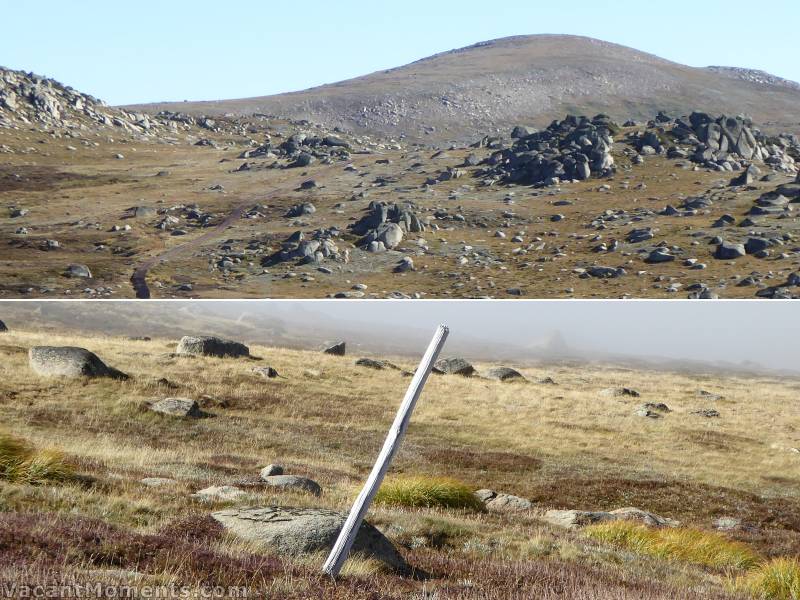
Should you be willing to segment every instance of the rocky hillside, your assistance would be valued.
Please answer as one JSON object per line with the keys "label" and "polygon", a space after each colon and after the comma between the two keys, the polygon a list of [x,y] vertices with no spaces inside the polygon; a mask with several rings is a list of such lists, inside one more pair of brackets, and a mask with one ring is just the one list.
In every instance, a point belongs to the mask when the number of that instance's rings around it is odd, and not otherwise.
{"label": "rocky hillside", "polygon": [[[744,69],[687,67],[626,47],[589,38],[558,35],[536,35],[499,39],[439,54],[405,66],[299,92],[254,98],[180,104],[180,110],[192,113],[267,113],[320,122],[329,125],[433,141],[461,140],[520,123],[542,126],[568,113],[588,114],[605,113],[618,120],[649,118],[660,110],[686,115],[693,110],[732,114],[747,113],[759,122],[774,124],[776,129],[800,130],[800,90],[796,84],[767,74]],[[155,112],[175,106],[168,104],[136,108]]]}
{"label": "rocky hillside", "polygon": [[79,92],[54,80],[31,73],[11,70],[0,67],[0,128],[11,129],[28,126],[40,128],[73,129],[84,129],[95,126],[116,127],[131,132],[147,133],[156,125],[155,120],[149,115],[139,112],[131,112],[109,107],[102,101],[90,95]]}

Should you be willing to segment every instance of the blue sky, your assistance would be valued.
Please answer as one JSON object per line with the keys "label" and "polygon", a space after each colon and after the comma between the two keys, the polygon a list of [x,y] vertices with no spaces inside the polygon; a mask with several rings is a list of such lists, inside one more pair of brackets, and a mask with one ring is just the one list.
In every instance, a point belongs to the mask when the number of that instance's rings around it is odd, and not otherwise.
{"label": "blue sky", "polygon": [[800,7],[798,0],[772,0],[765,4],[742,0],[673,0],[669,2],[577,0],[565,1],[409,0],[398,2],[305,0],[301,2],[184,0],[121,2],[114,0],[39,0],[35,2],[0,0],[4,24],[0,44],[0,65],[47,75],[114,104],[170,100],[203,100],[255,96],[307,88],[404,64],[431,54],[490,39],[518,34],[561,33],[590,36],[626,45],[692,66],[725,65],[759,68],[793,80],[800,80],[800,40],[797,35]]}

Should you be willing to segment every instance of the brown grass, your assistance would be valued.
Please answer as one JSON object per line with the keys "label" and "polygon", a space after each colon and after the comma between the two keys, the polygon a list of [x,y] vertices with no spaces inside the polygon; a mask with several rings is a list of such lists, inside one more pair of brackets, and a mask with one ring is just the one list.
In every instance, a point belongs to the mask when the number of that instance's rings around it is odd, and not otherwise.
{"label": "brown grass", "polygon": [[[706,530],[719,515],[741,517],[751,528],[729,534],[767,558],[792,554],[800,543],[800,501],[796,487],[785,481],[795,462],[797,404],[793,382],[641,372],[597,365],[581,367],[520,368],[530,380],[552,375],[558,386],[537,386],[444,376],[430,379],[392,470],[393,474],[448,475],[473,488],[486,487],[530,498],[536,505],[532,514],[467,513],[443,508],[374,507],[368,518],[396,542],[412,565],[432,577],[424,581],[371,573],[369,565],[353,566],[352,579],[332,588],[306,566],[285,564],[263,575],[278,597],[345,597],[403,597],[439,589],[439,597],[559,597],[614,598],[725,597],[728,592],[713,568],[658,560],[631,563],[625,550],[588,542],[584,536],[547,527],[535,515],[551,507],[602,510],[634,505]],[[68,515],[113,529],[126,553],[127,543],[159,546],[158,540],[202,540],[215,554],[204,573],[185,572],[187,581],[247,578],[252,550],[224,536],[205,518],[214,507],[190,499],[192,491],[256,476],[260,467],[279,461],[289,472],[313,477],[325,490],[321,499],[252,487],[246,501],[254,504],[317,505],[346,510],[373,463],[408,381],[395,371],[368,371],[323,354],[255,346],[252,353],[265,357],[286,379],[264,380],[251,372],[253,361],[166,358],[175,341],[160,339],[132,344],[123,338],[15,331],[4,334],[4,344],[22,349],[41,343],[84,346],[132,375],[131,381],[41,379],[28,370],[26,353],[0,349],[0,388],[5,426],[38,447],[57,445],[93,483],[71,482],[35,486],[22,482],[0,484],[0,515],[26,530],[33,521],[22,516],[49,513],[57,523]],[[55,576],[102,577],[78,573],[78,554],[56,568],[51,557],[67,551],[37,530],[27,550],[10,543],[16,578],[36,578],[35,565],[48,563]],[[203,404],[211,418],[180,421],[140,410],[143,402],[170,395],[212,399]],[[726,395],[723,418],[701,422],[689,412],[697,406],[694,391],[701,386]],[[656,423],[631,415],[641,401],[665,401],[674,411]],[[643,393],[640,399],[608,398],[597,393],[606,387],[631,386]],[[149,488],[139,483],[143,477],[170,477],[177,482],[166,488]],[[148,568],[157,571],[170,563],[158,550]],[[698,432],[713,432],[714,445],[698,443]],[[152,383],[163,376],[179,385],[176,390]],[[322,375],[312,378],[302,374],[311,362]],[[229,556],[245,562],[225,568]],[[407,360],[387,357],[407,368]]]}

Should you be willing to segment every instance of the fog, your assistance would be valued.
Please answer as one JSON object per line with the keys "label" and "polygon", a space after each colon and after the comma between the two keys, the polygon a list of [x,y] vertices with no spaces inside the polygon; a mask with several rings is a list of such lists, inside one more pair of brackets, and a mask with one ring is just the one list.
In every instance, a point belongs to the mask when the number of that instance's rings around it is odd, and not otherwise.
{"label": "fog", "polygon": [[471,359],[503,360],[514,363],[568,359],[590,361],[608,360],[671,369],[800,373],[800,308],[794,302],[608,301],[294,301],[71,302],[0,302],[0,316],[9,326],[65,328],[119,335],[149,335],[173,338],[185,334],[214,334],[260,344],[314,349],[332,341],[345,340],[353,353],[419,356],[437,325],[443,323],[451,327],[445,355],[457,353]]}
{"label": "fog", "polygon": [[[496,302],[452,301],[448,302],[376,302],[362,303],[310,302],[272,303],[262,306],[248,302],[247,312],[267,311],[290,322],[316,320],[336,322],[343,327],[371,331],[378,335],[390,335],[399,331],[419,339],[421,349],[437,324],[446,323],[451,329],[451,344],[461,337],[482,341],[491,346],[506,344],[519,348],[551,347],[559,336],[571,352],[592,355],[623,355],[712,362],[751,363],[770,368],[800,372],[800,306],[790,302],[613,302]],[[217,304],[215,310],[238,310],[242,308]]]}

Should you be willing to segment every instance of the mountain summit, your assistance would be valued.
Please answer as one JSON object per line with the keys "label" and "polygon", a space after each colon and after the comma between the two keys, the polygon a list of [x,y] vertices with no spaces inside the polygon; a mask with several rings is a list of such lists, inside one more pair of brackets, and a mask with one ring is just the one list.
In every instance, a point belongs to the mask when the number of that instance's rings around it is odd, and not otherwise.
{"label": "mountain summit", "polygon": [[762,124],[774,124],[776,129],[800,130],[800,87],[796,84],[764,73],[736,68],[693,68],[619,45],[585,37],[561,35],[532,35],[498,39],[431,56],[408,65],[302,91],[247,99],[151,105],[148,109],[167,109],[195,113],[264,113],[317,122],[359,131],[433,141],[462,140],[505,129],[519,123],[541,126],[568,113],[588,114],[605,113],[618,120],[652,118],[659,110],[685,115],[693,110],[733,114],[746,113]]}

